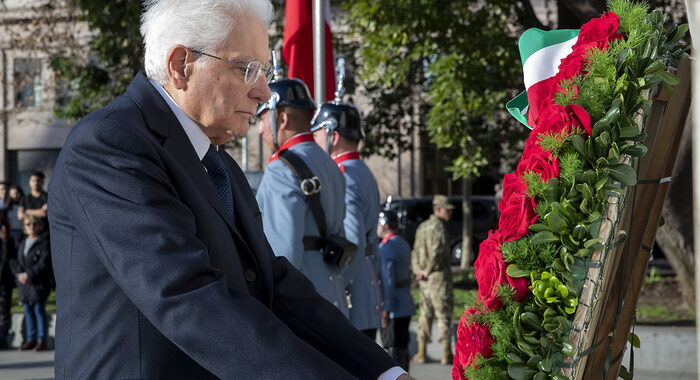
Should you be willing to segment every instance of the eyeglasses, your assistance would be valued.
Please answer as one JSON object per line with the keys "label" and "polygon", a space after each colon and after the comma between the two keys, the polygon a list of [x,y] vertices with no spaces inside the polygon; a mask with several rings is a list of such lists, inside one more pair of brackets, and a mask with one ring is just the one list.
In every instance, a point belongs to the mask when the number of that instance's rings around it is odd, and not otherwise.
{"label": "eyeglasses", "polygon": [[267,82],[269,82],[272,78],[273,71],[271,67],[266,67],[260,62],[254,60],[245,65],[231,61],[209,54],[203,52],[195,49],[189,49],[194,53],[199,54],[220,60],[236,66],[244,70],[245,74],[244,78],[244,82],[249,85],[256,83],[263,71]]}

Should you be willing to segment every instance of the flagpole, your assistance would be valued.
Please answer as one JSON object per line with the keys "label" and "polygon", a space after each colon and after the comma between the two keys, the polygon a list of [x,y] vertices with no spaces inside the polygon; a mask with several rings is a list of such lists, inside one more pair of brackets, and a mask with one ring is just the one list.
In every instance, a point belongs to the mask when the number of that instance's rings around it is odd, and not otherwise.
{"label": "flagpole", "polygon": [[325,0],[313,0],[313,25],[314,79],[314,96],[315,100],[318,105],[325,103],[325,90],[326,86],[325,67],[325,21],[324,17],[325,11]]}

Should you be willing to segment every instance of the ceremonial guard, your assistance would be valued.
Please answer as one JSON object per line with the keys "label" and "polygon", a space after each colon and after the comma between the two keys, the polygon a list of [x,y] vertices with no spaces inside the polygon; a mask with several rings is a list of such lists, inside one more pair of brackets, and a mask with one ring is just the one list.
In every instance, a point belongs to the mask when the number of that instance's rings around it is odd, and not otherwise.
{"label": "ceremonial guard", "polygon": [[411,248],[407,241],[398,234],[398,216],[394,211],[384,210],[379,215],[379,222],[377,228],[377,234],[382,238],[378,248],[381,258],[381,266],[383,306],[382,326],[383,330],[382,339],[384,346],[405,371],[409,371],[409,325],[412,316],[416,314],[414,302],[411,293]]}
{"label": "ceremonial guard", "polygon": [[333,101],[323,104],[318,110],[313,118],[311,130],[317,143],[328,152],[344,175],[346,183],[345,194],[345,214],[344,225],[346,238],[358,246],[358,251],[351,263],[343,271],[350,308],[350,321],[357,329],[366,333],[371,339],[375,339],[377,330],[381,323],[381,291],[379,277],[378,239],[376,228],[380,202],[377,184],[371,171],[360,158],[358,151],[359,142],[364,136],[359,111],[354,105],[342,102],[344,92],[342,83],[344,76],[343,63],[339,62],[340,69],[336,97]]}
{"label": "ceremonial guard", "polygon": [[[275,254],[286,257],[294,266],[310,279],[319,293],[342,311],[346,317],[349,315],[341,269],[343,262],[331,262],[330,255],[335,252],[325,242],[344,239],[343,219],[345,214],[345,205],[338,200],[344,197],[345,181],[337,166],[315,142],[310,131],[311,120],[316,107],[305,84],[297,79],[279,78],[279,67],[275,68],[275,80],[269,83],[271,94],[270,100],[260,104],[256,113],[261,119],[260,133],[273,154],[270,158],[256,195],[262,215],[264,232]],[[308,178],[302,178],[306,173]]]}
{"label": "ceremonial guard", "polygon": [[419,307],[420,311],[418,331],[418,351],[413,360],[420,363],[427,361],[425,346],[430,341],[433,318],[437,319],[439,338],[444,350],[441,364],[451,364],[453,359],[451,348],[451,317],[453,304],[452,281],[450,265],[450,250],[447,230],[444,222],[451,219],[454,207],[444,195],[435,195],[433,201],[433,213],[430,218],[419,225],[416,232],[412,255],[412,265],[413,271],[420,288],[419,299]]}

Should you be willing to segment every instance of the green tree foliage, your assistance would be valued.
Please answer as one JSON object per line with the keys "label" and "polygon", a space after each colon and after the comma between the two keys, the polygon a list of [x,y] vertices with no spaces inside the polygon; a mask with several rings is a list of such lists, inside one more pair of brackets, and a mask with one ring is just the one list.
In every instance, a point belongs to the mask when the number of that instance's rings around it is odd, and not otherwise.
{"label": "green tree foliage", "polygon": [[509,146],[524,139],[527,131],[503,115],[504,104],[522,88],[522,73],[517,46],[517,38],[522,31],[524,8],[523,3],[505,0],[478,1],[474,0],[453,1],[405,0],[354,0],[345,2],[350,13],[351,28],[359,40],[360,65],[357,69],[360,80],[366,87],[373,106],[365,118],[369,134],[367,148],[391,156],[393,146],[406,147],[410,142],[410,135],[416,128],[426,134],[432,143],[450,154],[453,163],[449,168],[455,178],[474,178],[484,167],[499,167],[502,159],[512,151]]}
{"label": "green tree foliage", "polygon": [[74,121],[105,105],[116,96],[124,92],[135,75],[143,69],[143,45],[139,30],[140,17],[142,9],[140,1],[122,0],[70,0],[69,4],[76,12],[78,19],[86,22],[94,35],[86,51],[64,50],[53,56],[51,60],[51,67],[62,80],[67,83],[68,97],[67,102],[56,107],[55,112],[58,116]]}

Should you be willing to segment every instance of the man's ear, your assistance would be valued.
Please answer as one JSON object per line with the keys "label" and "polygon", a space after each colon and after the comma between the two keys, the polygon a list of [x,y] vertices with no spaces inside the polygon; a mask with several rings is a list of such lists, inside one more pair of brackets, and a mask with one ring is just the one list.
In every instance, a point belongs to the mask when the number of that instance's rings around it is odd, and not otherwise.
{"label": "man's ear", "polygon": [[278,122],[278,126],[277,127],[278,131],[288,129],[289,125],[289,114],[283,111],[279,111],[277,115],[276,120]]}
{"label": "man's ear", "polygon": [[333,130],[332,133],[331,142],[331,146],[335,147],[336,146],[339,144],[340,140],[341,137],[339,132],[335,130]]}
{"label": "man's ear", "polygon": [[193,60],[194,60],[193,53],[187,48],[181,45],[176,45],[167,53],[166,60],[167,74],[169,82],[173,87],[179,90],[187,90],[188,78],[191,76]]}

